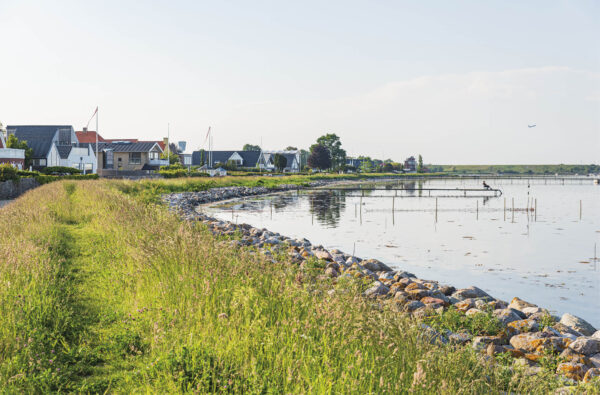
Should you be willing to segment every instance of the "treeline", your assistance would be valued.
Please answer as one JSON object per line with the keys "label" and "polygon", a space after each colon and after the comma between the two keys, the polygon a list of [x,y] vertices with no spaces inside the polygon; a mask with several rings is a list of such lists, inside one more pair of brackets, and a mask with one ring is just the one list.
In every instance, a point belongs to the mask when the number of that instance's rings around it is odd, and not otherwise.
{"label": "treeline", "polygon": [[581,175],[596,174],[600,173],[600,165],[593,164],[587,165],[548,164],[550,165],[437,165],[431,166],[431,171],[444,172],[456,174],[498,174],[541,175],[552,175],[556,174],[565,175]]}

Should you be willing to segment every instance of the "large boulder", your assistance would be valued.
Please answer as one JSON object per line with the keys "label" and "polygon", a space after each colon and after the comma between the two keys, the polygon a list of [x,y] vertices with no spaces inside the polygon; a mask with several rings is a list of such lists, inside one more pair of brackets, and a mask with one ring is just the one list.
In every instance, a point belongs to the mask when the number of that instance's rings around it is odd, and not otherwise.
{"label": "large boulder", "polygon": [[536,332],[539,330],[539,326],[535,320],[529,319],[519,320],[513,321],[507,324],[508,330],[510,334],[517,334],[531,332]]}
{"label": "large boulder", "polygon": [[582,354],[588,356],[595,354],[600,353],[600,340],[589,337],[580,337],[576,339],[576,340],[569,344],[569,348],[570,348],[577,352]]}
{"label": "large boulder", "polygon": [[525,312],[522,310],[526,308],[537,307],[536,305],[532,304],[521,299],[517,297],[514,297],[511,301],[508,307],[523,312]]}
{"label": "large boulder", "polygon": [[558,365],[556,373],[561,374],[569,378],[576,380],[583,380],[584,376],[588,369],[584,364],[571,362],[565,362]]}
{"label": "large boulder", "polygon": [[575,316],[568,313],[565,313],[559,322],[577,331],[586,336],[591,336],[597,331],[594,327],[586,321],[581,318]]}
{"label": "large boulder", "polygon": [[381,271],[385,271],[387,272],[393,270],[384,264],[380,261],[375,259],[366,259],[368,260],[363,260],[361,263],[362,266],[374,272]]}
{"label": "large boulder", "polygon": [[[541,345],[549,341],[547,340],[552,338],[548,333],[542,332],[533,332],[531,333],[524,333],[513,336],[510,339],[510,344],[516,349],[520,349],[529,352],[534,352]],[[561,338],[555,337],[559,340]]]}
{"label": "large boulder", "polygon": [[328,251],[322,250],[316,250],[315,249],[314,254],[318,259],[329,261],[332,261],[333,259],[331,255]]}
{"label": "large boulder", "polygon": [[600,330],[599,330],[595,332],[591,337],[596,339],[600,339]]}
{"label": "large boulder", "polygon": [[593,355],[589,357],[590,362],[595,366],[595,367],[600,368],[600,353]]}
{"label": "large boulder", "polygon": [[377,280],[376,282],[374,282],[370,288],[365,291],[365,296],[369,296],[372,297],[376,296],[385,295],[389,292],[389,288]]}
{"label": "large boulder", "polygon": [[493,315],[501,321],[504,325],[508,325],[510,322],[517,321],[521,320],[522,318],[515,310],[507,308],[508,309],[500,309],[494,310]]}
{"label": "large boulder", "polygon": [[453,295],[452,296],[460,300],[463,300],[469,298],[474,298],[489,297],[491,296],[484,291],[474,286],[471,286],[471,287],[460,289],[451,294]]}
{"label": "large boulder", "polygon": [[589,382],[595,378],[600,377],[600,369],[596,368],[592,368],[587,371],[584,377],[583,381],[587,383],[588,382]]}

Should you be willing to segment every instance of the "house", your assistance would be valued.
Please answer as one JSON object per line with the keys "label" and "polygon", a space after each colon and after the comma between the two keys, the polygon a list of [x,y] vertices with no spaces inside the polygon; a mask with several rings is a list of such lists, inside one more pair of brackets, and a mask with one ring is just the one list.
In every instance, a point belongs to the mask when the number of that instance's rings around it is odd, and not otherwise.
{"label": "house", "polygon": [[366,159],[347,158],[346,161],[346,166],[354,167],[355,169],[359,170],[363,169],[363,165],[366,163],[369,167],[371,162],[367,159]]}
{"label": "house", "polygon": [[[158,142],[134,142],[123,141],[115,143],[107,142],[98,143],[98,159],[99,175],[106,176],[116,175],[119,171],[132,173],[131,175],[158,170],[162,166],[167,166],[170,162],[166,159],[161,159],[160,157],[163,151]],[[96,149],[96,143],[90,143],[89,146],[94,152]]]}
{"label": "house", "polygon": [[207,165],[205,165],[201,167],[200,168],[201,171],[207,173],[210,177],[221,176],[225,176],[227,175],[227,171],[221,167],[219,167],[215,169],[208,168]]}
{"label": "house", "polygon": [[96,160],[94,152],[87,147],[80,144],[78,139],[72,126],[68,125],[9,125],[7,128],[7,134],[16,136],[19,140],[27,142],[28,147],[32,149],[32,167],[37,170],[47,167],[61,166],[72,167],[88,172],[96,172]]}
{"label": "house", "polygon": [[217,164],[231,164],[241,168],[256,168],[262,151],[194,151],[192,154],[192,166],[202,166],[206,164],[210,168]]}
{"label": "house", "polygon": [[1,122],[0,125],[0,164],[9,164],[21,170],[25,167],[25,150],[19,149],[7,148],[6,137],[6,132]]}
{"label": "house", "polygon": [[269,171],[277,170],[274,163],[274,158],[276,154],[282,155],[287,159],[286,167],[282,170],[285,172],[299,172],[300,170],[301,152],[298,150],[294,151],[262,151],[259,160],[258,164],[261,169]]}
{"label": "house", "polygon": [[417,162],[413,155],[412,157],[407,158],[404,163],[404,172],[412,173],[416,173],[417,169]]}

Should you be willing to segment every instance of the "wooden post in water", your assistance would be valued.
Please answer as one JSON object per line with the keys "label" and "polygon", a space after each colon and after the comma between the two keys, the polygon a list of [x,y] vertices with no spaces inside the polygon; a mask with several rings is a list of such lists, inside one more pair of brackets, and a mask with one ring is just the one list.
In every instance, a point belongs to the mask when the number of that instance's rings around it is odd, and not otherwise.
{"label": "wooden post in water", "polygon": [[395,197],[393,197],[392,200],[392,220],[394,226],[395,224]]}
{"label": "wooden post in water", "polygon": [[[360,216],[360,223],[362,226],[362,195],[360,198],[360,204],[359,202],[360,208],[360,212],[359,210]],[[363,192],[364,194],[364,191]]]}
{"label": "wooden post in water", "polygon": [[503,209],[504,217],[504,221],[506,221],[506,196],[504,199],[504,211]]}
{"label": "wooden post in water", "polygon": [[514,196],[512,199],[512,221],[514,224]]}
{"label": "wooden post in water", "polygon": [[438,218],[438,199],[436,196],[435,201],[435,221],[437,224]]}
{"label": "wooden post in water", "polygon": [[273,209],[273,203],[271,199],[270,204],[270,219],[272,219]]}
{"label": "wooden post in water", "polygon": [[478,208],[479,204],[478,203],[478,199],[476,202],[476,219],[478,219]]}
{"label": "wooden post in water", "polygon": [[579,214],[579,220],[583,219],[582,218],[582,200],[580,200],[580,202],[579,209],[580,207]]}

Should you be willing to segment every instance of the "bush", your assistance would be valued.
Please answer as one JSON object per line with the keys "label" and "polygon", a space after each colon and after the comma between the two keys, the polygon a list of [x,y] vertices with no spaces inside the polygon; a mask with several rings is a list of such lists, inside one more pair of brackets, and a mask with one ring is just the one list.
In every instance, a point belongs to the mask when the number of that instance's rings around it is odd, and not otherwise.
{"label": "bush", "polygon": [[10,181],[8,180],[16,181],[19,179],[18,172],[18,170],[12,166],[8,164],[0,164],[0,182],[3,181]]}
{"label": "bush", "polygon": [[182,168],[183,169],[169,170],[161,170],[160,169],[159,174],[165,178],[172,178],[193,177],[206,177],[210,176],[207,173],[195,171],[188,172],[187,170]]}
{"label": "bush", "polygon": [[35,177],[40,175],[40,172],[36,171],[19,170],[17,173],[19,177]]}
{"label": "bush", "polygon": [[44,174],[52,175],[61,174],[80,174],[82,171],[78,169],[70,167],[58,166],[54,166],[50,167],[42,168],[41,172]]}
{"label": "bush", "polygon": [[59,176],[53,175],[39,175],[34,178],[41,184],[46,184],[54,181],[65,180],[95,180],[100,177],[96,174],[89,174],[83,175],[78,174],[74,175]]}

